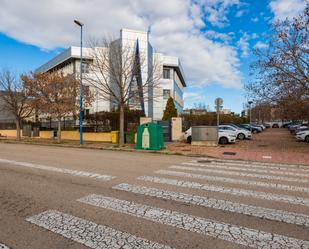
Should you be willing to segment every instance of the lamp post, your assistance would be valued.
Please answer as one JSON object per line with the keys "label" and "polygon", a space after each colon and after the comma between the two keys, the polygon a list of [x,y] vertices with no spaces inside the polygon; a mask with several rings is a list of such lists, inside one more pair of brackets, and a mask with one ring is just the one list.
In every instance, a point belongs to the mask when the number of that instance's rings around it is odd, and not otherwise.
{"label": "lamp post", "polygon": [[83,33],[83,26],[84,24],[77,20],[74,20],[74,23],[78,25],[80,28],[80,111],[79,120],[80,138],[80,145],[84,144],[83,143],[83,93],[82,76],[82,72],[83,62],[82,53],[83,43],[82,39]]}
{"label": "lamp post", "polygon": [[250,130],[252,134],[252,130],[251,117],[251,104],[254,102],[252,101],[248,101],[249,107],[249,115],[250,129]]}

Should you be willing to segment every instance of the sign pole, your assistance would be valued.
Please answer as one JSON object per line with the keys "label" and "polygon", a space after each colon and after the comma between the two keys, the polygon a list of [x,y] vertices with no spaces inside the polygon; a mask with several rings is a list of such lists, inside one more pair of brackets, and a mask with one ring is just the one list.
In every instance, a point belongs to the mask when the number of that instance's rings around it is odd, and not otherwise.
{"label": "sign pole", "polygon": [[219,144],[219,133],[220,117],[220,110],[222,106],[223,102],[223,99],[221,98],[216,98],[215,101],[217,116],[217,144]]}

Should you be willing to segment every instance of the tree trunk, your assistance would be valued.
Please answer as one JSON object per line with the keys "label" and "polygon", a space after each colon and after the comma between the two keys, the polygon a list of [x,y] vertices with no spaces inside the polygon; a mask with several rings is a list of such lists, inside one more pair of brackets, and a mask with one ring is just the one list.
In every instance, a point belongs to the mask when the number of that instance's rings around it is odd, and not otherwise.
{"label": "tree trunk", "polygon": [[120,104],[120,126],[119,141],[119,146],[123,146],[124,144],[124,105],[122,104]]}
{"label": "tree trunk", "polygon": [[58,118],[58,124],[57,139],[58,143],[62,142],[61,141],[61,118]]}
{"label": "tree trunk", "polygon": [[19,140],[20,142],[21,138],[21,135],[20,122],[17,118],[16,120],[16,130],[17,134],[16,132],[17,136],[17,140]]}

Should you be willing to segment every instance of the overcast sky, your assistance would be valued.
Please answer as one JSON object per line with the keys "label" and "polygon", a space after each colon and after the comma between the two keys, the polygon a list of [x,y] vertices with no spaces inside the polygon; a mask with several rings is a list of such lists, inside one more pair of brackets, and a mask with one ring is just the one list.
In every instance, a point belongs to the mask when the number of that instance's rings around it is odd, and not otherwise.
{"label": "overcast sky", "polygon": [[18,72],[33,70],[67,47],[79,44],[79,30],[72,20],[77,18],[85,23],[85,37],[119,36],[119,31],[122,27],[147,31],[150,26],[151,33],[151,41],[156,51],[179,57],[184,68],[188,86],[185,95],[185,107],[191,107],[196,103],[204,103],[212,108],[214,99],[221,96],[224,100],[224,107],[240,113],[245,101],[243,86],[248,80],[248,69],[250,62],[255,59],[251,51],[256,47],[262,48],[266,46],[263,39],[268,30],[268,24],[277,19],[292,18],[304,10],[307,0],[199,0],[166,0],[162,1],[156,0],[49,0],[32,1],[16,0],[1,0],[0,17],[0,67],[8,67]]}

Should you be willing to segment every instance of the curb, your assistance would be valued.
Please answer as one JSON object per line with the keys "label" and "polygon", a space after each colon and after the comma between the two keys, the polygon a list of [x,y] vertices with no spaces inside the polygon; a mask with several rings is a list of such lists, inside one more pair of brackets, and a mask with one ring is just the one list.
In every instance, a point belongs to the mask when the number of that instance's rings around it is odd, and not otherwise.
{"label": "curb", "polygon": [[180,152],[172,152],[163,150],[163,151],[141,150],[137,150],[128,148],[106,147],[86,147],[78,145],[53,144],[47,144],[36,142],[27,142],[12,140],[1,140],[0,138],[0,143],[9,144],[22,144],[29,145],[46,146],[50,146],[66,148],[74,148],[81,149],[96,150],[117,151],[130,152],[135,153],[133,152],[149,153],[154,154],[169,155],[180,156],[198,158],[212,159],[233,161],[237,163],[237,161],[242,162],[248,162],[246,163],[254,162],[262,164],[270,164],[279,166],[282,165],[282,166],[287,165],[292,165],[300,167],[303,166],[308,167],[309,165],[303,164],[297,164],[293,163],[289,164],[274,162],[266,162],[255,160],[242,159],[236,158],[238,159],[228,158],[222,158],[209,155],[193,154],[187,153],[189,154],[184,154]]}

